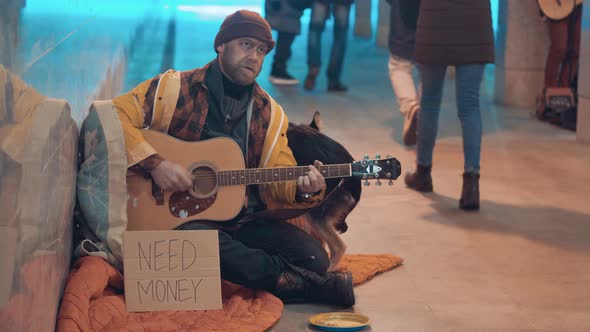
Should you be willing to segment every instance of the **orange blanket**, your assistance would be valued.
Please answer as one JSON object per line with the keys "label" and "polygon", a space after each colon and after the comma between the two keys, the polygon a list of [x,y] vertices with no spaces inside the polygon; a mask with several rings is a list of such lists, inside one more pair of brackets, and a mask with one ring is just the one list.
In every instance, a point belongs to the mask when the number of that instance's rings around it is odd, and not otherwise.
{"label": "orange blanket", "polygon": [[[77,261],[69,276],[57,321],[57,332],[82,331],[156,331],[160,332],[171,331],[232,331],[257,332],[264,331],[273,326],[280,318],[283,308],[283,303],[268,292],[251,290],[223,281],[222,288],[223,310],[207,311],[172,311],[141,313],[128,313],[125,308],[124,297],[122,293],[123,283],[123,276],[102,259],[94,257],[84,257]],[[378,273],[386,271],[400,264],[403,259],[392,255],[346,255],[339,269],[352,271],[355,285],[368,280]]]}

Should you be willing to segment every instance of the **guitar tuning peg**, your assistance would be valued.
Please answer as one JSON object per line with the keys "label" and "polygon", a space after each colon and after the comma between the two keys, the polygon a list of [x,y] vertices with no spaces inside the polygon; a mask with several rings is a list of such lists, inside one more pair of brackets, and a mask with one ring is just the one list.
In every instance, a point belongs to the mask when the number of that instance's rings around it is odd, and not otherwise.
{"label": "guitar tuning peg", "polygon": [[381,186],[382,184],[380,180],[377,180],[376,183],[377,186]]}
{"label": "guitar tuning peg", "polygon": [[381,155],[380,154],[376,154],[375,158],[376,160],[380,160],[381,159]]}
{"label": "guitar tuning peg", "polygon": [[392,182],[394,181],[390,179],[388,182],[388,185],[392,186],[394,183]]}
{"label": "guitar tuning peg", "polygon": [[367,180],[365,180],[364,185],[366,186],[370,186],[370,182]]}
{"label": "guitar tuning peg", "polygon": [[366,153],[363,157],[364,160],[368,160],[369,158],[369,157]]}

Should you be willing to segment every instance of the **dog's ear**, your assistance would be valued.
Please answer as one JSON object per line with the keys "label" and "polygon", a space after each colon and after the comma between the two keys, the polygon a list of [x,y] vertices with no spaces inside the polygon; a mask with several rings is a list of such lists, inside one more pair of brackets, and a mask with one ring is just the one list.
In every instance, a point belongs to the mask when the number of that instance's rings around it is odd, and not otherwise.
{"label": "dog's ear", "polygon": [[314,129],[321,131],[322,125],[320,114],[320,112],[319,111],[315,111],[312,121],[309,126]]}

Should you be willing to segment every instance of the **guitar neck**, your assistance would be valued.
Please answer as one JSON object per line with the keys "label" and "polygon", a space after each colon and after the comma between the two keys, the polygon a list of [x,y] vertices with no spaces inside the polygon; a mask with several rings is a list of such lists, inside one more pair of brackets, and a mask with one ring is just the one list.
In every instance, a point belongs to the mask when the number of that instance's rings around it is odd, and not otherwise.
{"label": "guitar neck", "polygon": [[[247,185],[291,181],[296,180],[301,176],[306,175],[309,170],[308,166],[298,166],[296,167],[274,168],[240,169],[241,170],[229,170],[217,171],[217,185],[222,186]],[[352,176],[351,164],[334,164],[330,165],[323,165],[318,168],[319,172],[326,178],[339,178]]]}

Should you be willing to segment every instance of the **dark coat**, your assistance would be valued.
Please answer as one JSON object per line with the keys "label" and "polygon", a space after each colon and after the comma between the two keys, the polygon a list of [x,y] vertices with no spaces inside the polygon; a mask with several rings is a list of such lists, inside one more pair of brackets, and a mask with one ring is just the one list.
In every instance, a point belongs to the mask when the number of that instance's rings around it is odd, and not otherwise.
{"label": "dark coat", "polygon": [[418,15],[418,10],[419,0],[386,0],[390,5],[389,38],[388,43],[391,54],[408,60],[413,60],[414,53],[415,37],[416,23]]}
{"label": "dark coat", "polygon": [[420,12],[417,26],[416,37],[415,62],[424,64],[460,65],[461,64],[490,63],[494,62],[494,40],[491,15],[490,0],[421,0]]}
{"label": "dark coat", "polygon": [[296,8],[291,4],[293,0],[265,0],[265,18],[274,30],[284,32],[300,35],[301,27],[301,23],[300,19],[303,13],[303,9]]}

